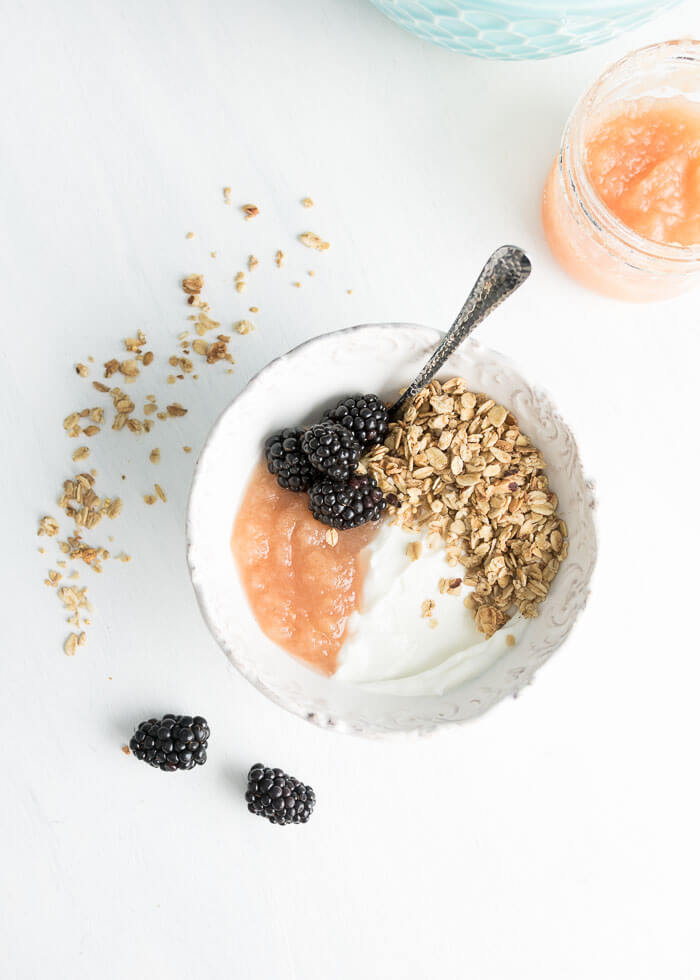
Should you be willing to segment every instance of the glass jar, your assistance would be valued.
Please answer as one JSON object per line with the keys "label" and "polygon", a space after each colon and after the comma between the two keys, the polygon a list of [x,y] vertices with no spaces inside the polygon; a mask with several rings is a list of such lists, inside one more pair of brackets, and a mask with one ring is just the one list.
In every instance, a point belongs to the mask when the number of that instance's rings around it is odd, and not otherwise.
{"label": "glass jar", "polygon": [[691,245],[665,244],[644,238],[618,219],[603,202],[589,179],[585,165],[586,141],[599,118],[612,108],[628,100],[668,98],[680,98],[694,102],[700,114],[700,41],[681,40],[661,43],[633,52],[609,68],[577,104],[566,125],[559,154],[547,179],[543,200],[543,220],[545,232],[553,253],[568,273],[588,287],[615,298],[638,302],[670,298],[700,283],[700,243]]}

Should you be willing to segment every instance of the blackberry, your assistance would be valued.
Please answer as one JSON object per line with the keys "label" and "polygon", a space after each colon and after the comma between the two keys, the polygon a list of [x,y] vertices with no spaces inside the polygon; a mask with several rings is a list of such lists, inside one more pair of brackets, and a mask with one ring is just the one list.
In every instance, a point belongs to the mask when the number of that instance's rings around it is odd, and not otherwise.
{"label": "blackberry", "polygon": [[305,785],[295,778],[290,776],[278,768],[265,767],[262,763],[255,763],[249,771],[247,791],[245,795],[249,811],[254,814],[268,818],[271,823],[281,825],[307,822],[314,808],[315,802],[315,794],[312,788]]}
{"label": "blackberry", "polygon": [[163,771],[189,770],[206,762],[208,741],[210,734],[209,726],[204,718],[170,714],[166,714],[160,719],[154,718],[141,722],[129,743],[131,750],[136,757]]}
{"label": "blackberry", "polygon": [[364,449],[383,442],[388,430],[389,415],[386,406],[376,394],[366,394],[347,397],[338,402],[336,406],[325,413],[323,418],[341,425],[353,434]]}
{"label": "blackberry", "polygon": [[360,458],[361,452],[360,444],[348,430],[339,425],[327,421],[315,424],[306,431],[302,439],[302,449],[309,459],[314,468],[334,481],[343,481],[348,479],[353,472]]}
{"label": "blackberry", "polygon": [[316,477],[315,471],[308,458],[300,447],[305,429],[302,427],[284,429],[268,438],[265,443],[264,450],[269,472],[276,476],[278,484],[284,489],[299,492],[308,490]]}
{"label": "blackberry", "polygon": [[324,480],[314,485],[309,493],[309,508],[317,520],[332,527],[342,530],[353,528],[369,522],[378,520],[386,506],[386,501],[375,480],[370,476],[353,476],[343,483],[335,483],[329,480]]}

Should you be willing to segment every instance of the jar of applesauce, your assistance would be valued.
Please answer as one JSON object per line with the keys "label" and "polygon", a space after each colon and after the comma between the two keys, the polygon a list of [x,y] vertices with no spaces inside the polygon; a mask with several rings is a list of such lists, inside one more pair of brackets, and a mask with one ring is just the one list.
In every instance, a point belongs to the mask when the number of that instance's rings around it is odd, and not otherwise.
{"label": "jar of applesauce", "polygon": [[543,224],[552,252],[569,274],[588,287],[618,299],[641,302],[670,298],[700,282],[700,41],[681,40],[661,43],[634,52],[607,69],[576,106],[565,127],[560,151],[547,179],[543,199]]}

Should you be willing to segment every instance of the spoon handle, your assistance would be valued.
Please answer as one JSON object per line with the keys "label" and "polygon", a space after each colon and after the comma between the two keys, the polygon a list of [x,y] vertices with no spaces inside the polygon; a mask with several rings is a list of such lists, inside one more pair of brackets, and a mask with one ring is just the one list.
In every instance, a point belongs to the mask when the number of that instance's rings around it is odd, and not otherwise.
{"label": "spoon handle", "polygon": [[467,299],[450,328],[420,373],[390,409],[390,418],[395,419],[405,402],[414,396],[429,383],[452,353],[473,330],[480,323],[527,279],[531,271],[531,263],[525,252],[516,246],[502,246],[492,253],[483,268]]}

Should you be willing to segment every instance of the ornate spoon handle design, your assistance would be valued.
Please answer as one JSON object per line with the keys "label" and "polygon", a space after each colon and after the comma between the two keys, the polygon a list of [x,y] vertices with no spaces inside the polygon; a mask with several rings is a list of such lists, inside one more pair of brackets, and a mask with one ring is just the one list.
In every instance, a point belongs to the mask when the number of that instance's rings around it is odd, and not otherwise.
{"label": "ornate spoon handle design", "polygon": [[468,297],[450,328],[420,373],[390,409],[390,416],[395,419],[406,401],[414,396],[429,383],[452,353],[473,330],[480,323],[527,279],[531,271],[531,262],[523,250],[514,246],[501,246],[489,257]]}

